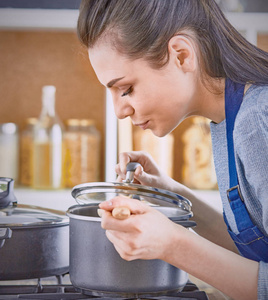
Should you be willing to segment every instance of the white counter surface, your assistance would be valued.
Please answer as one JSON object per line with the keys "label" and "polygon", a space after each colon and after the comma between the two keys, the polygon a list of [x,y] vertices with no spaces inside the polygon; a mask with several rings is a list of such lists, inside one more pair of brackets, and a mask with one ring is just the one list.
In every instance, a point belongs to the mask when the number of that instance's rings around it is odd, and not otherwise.
{"label": "white counter surface", "polygon": [[15,186],[14,192],[18,202],[18,204],[24,204],[37,206],[54,209],[63,211],[67,211],[69,207],[77,204],[75,200],[71,194],[71,189],[57,190],[36,190],[28,188],[16,188]]}

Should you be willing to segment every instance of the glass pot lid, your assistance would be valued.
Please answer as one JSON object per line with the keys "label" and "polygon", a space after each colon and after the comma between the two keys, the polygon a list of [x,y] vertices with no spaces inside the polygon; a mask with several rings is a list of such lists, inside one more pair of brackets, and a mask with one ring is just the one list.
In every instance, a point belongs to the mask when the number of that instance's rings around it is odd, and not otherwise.
{"label": "glass pot lid", "polygon": [[179,209],[184,212],[184,214],[190,217],[193,215],[191,211],[191,202],[184,197],[178,194],[162,189],[136,184],[128,183],[110,182],[94,182],[77,185],[72,190],[72,196],[74,197],[78,204],[83,205],[91,203],[99,203],[103,201],[109,200],[119,195],[124,196],[142,201],[148,203],[149,205],[156,206],[167,207]]}
{"label": "glass pot lid", "polygon": [[34,206],[19,204],[17,204],[17,200],[14,193],[14,181],[12,178],[4,177],[0,177],[0,227],[5,228],[9,227],[18,229],[22,228],[51,227],[60,226],[64,225],[69,224],[69,218],[65,216],[65,212]]}
{"label": "glass pot lid", "polygon": [[20,229],[18,228],[25,228],[48,227],[52,227],[65,225],[69,225],[69,219],[65,215],[65,213],[39,207],[17,204],[19,205],[10,206],[0,210],[0,227],[4,228],[7,227]]}

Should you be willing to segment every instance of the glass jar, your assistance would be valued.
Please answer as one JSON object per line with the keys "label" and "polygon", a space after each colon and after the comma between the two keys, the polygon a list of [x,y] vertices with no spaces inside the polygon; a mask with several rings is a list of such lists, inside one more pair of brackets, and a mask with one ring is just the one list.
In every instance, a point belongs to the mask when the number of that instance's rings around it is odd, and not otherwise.
{"label": "glass jar", "polygon": [[182,138],[184,144],[183,151],[183,168],[182,172],[183,176],[183,183],[190,188],[197,189],[217,189],[217,182],[213,158],[212,151],[212,146],[210,130],[209,120],[203,117],[193,117],[193,121],[190,127],[183,133]]}
{"label": "glass jar", "polygon": [[81,133],[81,182],[99,181],[100,179],[100,132],[96,129],[94,120],[90,119],[80,119]]}
{"label": "glass jar", "polygon": [[172,133],[160,138],[154,135],[151,131],[147,130],[143,130],[139,128],[135,128],[134,135],[134,151],[145,151],[151,154],[153,158],[161,169],[167,173],[171,178],[173,175],[174,153],[174,137]]}
{"label": "glass jar", "polygon": [[0,177],[7,177],[12,178],[15,182],[18,178],[19,162],[19,143],[18,126],[14,123],[4,123],[0,124]]}
{"label": "glass jar", "polygon": [[77,119],[69,119],[65,121],[66,125],[66,130],[64,134],[64,181],[66,187],[72,187],[80,183],[81,165],[80,158],[81,154],[80,129],[80,121]]}
{"label": "glass jar", "polygon": [[100,175],[100,134],[96,129],[94,121],[90,119],[84,119],[80,120],[76,119],[70,119],[66,121],[67,129],[64,135],[65,158],[64,161],[65,187],[72,187],[76,185],[83,183],[95,181],[99,181],[100,179],[99,175]]}
{"label": "glass jar", "polygon": [[27,118],[26,121],[26,125],[25,129],[21,132],[20,137],[20,183],[23,185],[27,186],[31,186],[33,183],[33,155],[34,127],[37,122],[37,118]]}

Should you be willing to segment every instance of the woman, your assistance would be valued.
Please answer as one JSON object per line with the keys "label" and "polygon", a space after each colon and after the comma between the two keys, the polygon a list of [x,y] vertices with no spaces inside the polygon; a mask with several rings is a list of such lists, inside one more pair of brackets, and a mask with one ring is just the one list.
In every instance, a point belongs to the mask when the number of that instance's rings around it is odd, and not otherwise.
{"label": "woman", "polygon": [[[107,236],[123,259],[162,259],[212,285],[235,299],[268,299],[268,174],[267,170],[268,132],[268,54],[247,42],[227,21],[214,0],[84,0],[81,5],[78,27],[78,36],[88,50],[90,61],[100,82],[111,90],[116,114],[119,119],[130,117],[134,125],[151,130],[157,136],[164,136],[173,130],[187,117],[197,115],[210,118],[214,157],[219,187],[224,209],[224,217],[231,239],[228,234],[222,216],[201,202],[195,194],[186,187],[170,178],[159,169],[148,154],[141,152],[121,153],[117,167],[118,180],[124,180],[126,172],[126,164],[130,161],[137,161],[143,166],[136,169],[135,182],[169,190],[181,194],[191,200],[198,225],[196,229],[199,236],[173,223],[157,211],[136,200],[117,197],[99,205],[104,211],[101,224],[106,230]],[[111,215],[112,208],[124,205],[130,208],[132,215],[126,220],[116,220]]]}

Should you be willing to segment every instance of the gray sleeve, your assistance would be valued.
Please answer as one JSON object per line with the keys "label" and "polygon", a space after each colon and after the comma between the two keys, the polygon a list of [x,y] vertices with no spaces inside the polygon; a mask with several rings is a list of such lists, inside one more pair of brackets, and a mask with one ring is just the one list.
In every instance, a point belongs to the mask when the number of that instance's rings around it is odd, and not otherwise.
{"label": "gray sleeve", "polygon": [[[251,101],[244,104],[249,106],[245,109],[244,109],[241,123],[237,124],[238,133],[236,137],[240,147],[237,150],[237,156],[240,173],[239,181],[243,182],[244,191],[247,196],[245,202],[250,214],[254,221],[262,231],[268,235],[268,161],[268,89],[259,89],[254,91],[256,92],[251,94]],[[268,300],[268,263],[261,262],[259,263],[258,286],[258,300]]]}
{"label": "gray sleeve", "polygon": [[268,264],[263,262],[260,262],[259,265],[259,272],[258,289],[258,300],[267,300],[268,296]]}
{"label": "gray sleeve", "polygon": [[244,192],[246,196],[245,201],[247,207],[251,215],[260,229],[268,236],[268,153],[268,89],[266,89],[254,96],[251,102],[252,106],[242,112],[246,115],[241,118],[242,122],[237,124],[237,134],[236,138],[239,145],[236,158],[237,159],[239,172],[238,173],[240,183],[241,181],[242,194],[244,187]]}

